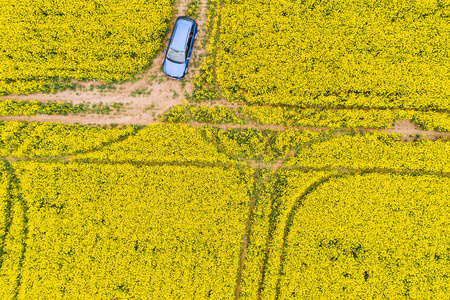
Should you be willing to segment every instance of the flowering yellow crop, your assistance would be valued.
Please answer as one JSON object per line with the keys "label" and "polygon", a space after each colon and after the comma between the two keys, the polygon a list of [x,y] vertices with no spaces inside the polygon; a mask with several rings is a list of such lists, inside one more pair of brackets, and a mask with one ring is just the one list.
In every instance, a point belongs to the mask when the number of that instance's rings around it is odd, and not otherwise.
{"label": "flowering yellow crop", "polygon": [[203,105],[175,105],[168,109],[161,118],[161,121],[176,122],[184,122],[188,121],[188,119],[203,123],[224,124],[222,123],[233,124],[244,124],[243,120],[239,119],[234,112],[230,109],[225,107],[219,106],[210,107]]}
{"label": "flowering yellow crop", "polygon": [[225,132],[221,130],[217,131],[217,139],[220,146],[220,150],[228,156],[234,159],[240,160],[245,158],[250,159],[257,159],[264,158],[264,154],[270,134],[271,133],[249,128],[244,128],[242,129],[230,129]]}
{"label": "flowering yellow crop", "polygon": [[401,1],[332,0],[328,1],[280,0],[261,1],[247,0],[224,0],[221,16],[217,46],[216,67],[217,81],[225,98],[234,101],[244,101],[249,103],[327,106],[434,109],[450,109],[449,38],[450,26],[448,1],[409,0]]}
{"label": "flowering yellow crop", "polygon": [[[242,101],[252,104],[284,104],[319,108],[298,109],[264,106],[245,106],[240,109],[244,115],[264,124],[283,124],[289,126],[314,126],[334,128],[388,128],[396,119],[409,119],[428,130],[450,131],[450,94],[447,88],[450,84],[449,65],[446,34],[450,29],[446,16],[450,13],[447,5],[438,1],[403,1],[402,4],[390,1],[367,2],[362,0],[352,1],[334,1],[323,2],[270,0],[260,4],[250,0],[237,1],[224,0],[223,8],[216,13],[220,15],[219,36],[211,36],[211,46],[217,42],[215,60],[210,62],[205,73],[215,71],[222,94],[230,101]],[[329,107],[349,108],[335,110]],[[198,99],[209,99],[206,95]]]}
{"label": "flowering yellow crop", "polygon": [[55,123],[44,123],[38,122],[34,123],[30,123],[15,121],[7,122],[0,122],[0,156],[33,157],[55,156],[66,155],[99,148],[106,144],[127,136],[135,132],[137,127],[130,126],[126,128],[120,128],[109,129],[98,127],[81,126],[67,125]]}
{"label": "flowering yellow crop", "polygon": [[251,229],[249,233],[248,242],[244,266],[242,274],[241,287],[240,295],[239,299],[257,299],[259,282],[261,281],[261,275],[264,271],[263,268],[265,257],[266,244],[269,238],[268,234],[270,229],[270,222],[272,218],[271,214],[273,209],[273,201],[276,196],[275,193],[276,180],[272,179],[257,188],[259,188],[257,202],[252,212],[251,223]]}
{"label": "flowering yellow crop", "polygon": [[287,129],[287,130],[279,132],[276,136],[273,142],[269,144],[270,147],[273,152],[277,153],[278,156],[282,156],[286,154],[295,148],[299,147],[305,143],[312,142],[317,138],[328,133],[327,131],[323,132],[317,132],[306,130],[291,129]]}
{"label": "flowering yellow crop", "polygon": [[[315,132],[289,129],[280,131],[239,128],[225,130],[214,127],[194,127],[183,124],[153,124],[138,128],[133,126],[117,129],[44,123],[0,122],[0,148],[3,158],[0,162],[0,299],[228,299],[234,297],[236,282],[240,283],[240,299],[291,299],[314,298],[359,299],[367,295],[384,299],[445,299],[448,288],[449,265],[450,213],[447,202],[450,197],[450,142],[442,140],[403,143],[397,135],[380,133],[352,134],[329,130]],[[268,162],[281,158],[294,150],[295,154],[284,162],[280,169],[252,169],[241,161]],[[70,155],[69,162],[47,161],[59,155]],[[437,175],[408,174],[433,172]],[[23,157],[24,161],[14,161],[16,157]]]}
{"label": "flowering yellow crop", "polygon": [[[265,264],[260,264],[260,267],[264,268],[264,281],[262,281],[263,290],[261,292],[262,299],[273,299],[277,281],[280,264],[279,258],[282,253],[281,245],[283,245],[284,227],[290,216],[290,212],[295,203],[296,199],[304,193],[313,184],[336,173],[335,172],[319,171],[301,172],[293,170],[283,170],[278,173],[277,181],[273,183],[272,196],[270,209],[264,206],[270,205],[266,202],[262,202],[263,208],[257,208],[265,210],[265,218],[258,218],[257,226],[260,236],[255,237],[256,241],[254,243],[257,247],[262,248],[269,246]],[[244,289],[248,289],[248,296],[243,299],[255,299],[254,295],[257,293],[256,286],[256,282],[261,282],[260,274],[256,275],[255,266],[250,266],[247,271],[249,278],[249,283]],[[256,259],[261,262],[265,254],[255,252],[256,258],[249,258],[249,260]]]}
{"label": "flowering yellow crop", "polygon": [[[135,166],[127,164],[107,165],[103,164],[18,162],[13,164],[19,179],[23,200],[27,207],[27,234],[26,251],[23,257],[18,298],[23,299],[61,298],[68,299],[82,298],[91,299],[185,299],[196,298],[227,299],[233,297],[243,234],[248,211],[249,196],[253,183],[251,170],[218,167],[168,166]],[[0,294],[8,287],[0,280]],[[13,273],[3,265],[1,271],[5,273]],[[11,299],[3,294],[1,299]]]}
{"label": "flowering yellow crop", "polygon": [[367,296],[383,299],[442,299],[449,287],[447,279],[449,270],[447,241],[450,237],[448,226],[450,215],[447,202],[450,196],[450,180],[445,177],[426,175],[379,174],[375,173],[344,175],[337,172],[281,170],[278,177],[267,183],[259,193],[257,206],[254,208],[241,288],[242,299],[274,299],[359,299]]}
{"label": "flowering yellow crop", "polygon": [[214,100],[220,98],[215,88],[216,81],[214,68],[215,60],[215,47],[219,30],[219,23],[222,4],[222,0],[208,0],[209,7],[207,14],[207,23],[205,27],[205,30],[207,34],[206,56],[203,60],[199,68],[199,73],[195,78],[193,82],[193,87],[192,98],[197,101]]}
{"label": "flowering yellow crop", "polygon": [[8,99],[6,100],[0,101],[0,116],[17,115],[34,115],[38,113],[41,109],[42,103],[35,100],[25,101],[17,101]]}
{"label": "flowering yellow crop", "polygon": [[228,108],[220,106],[209,107],[202,105],[197,106],[195,105],[188,105],[188,110],[193,120],[200,122],[218,124],[226,123],[231,124],[243,124],[243,121],[236,116],[233,111]]}
{"label": "flowering yellow crop", "polygon": [[339,128],[391,128],[394,121],[399,119],[408,120],[412,120],[426,130],[450,131],[450,117],[449,113],[441,112],[426,112],[409,110],[389,109],[353,109],[349,108],[345,109],[291,109],[286,107],[268,106],[243,106],[238,109],[243,115],[263,124],[282,124],[288,126],[299,126]]}
{"label": "flowering yellow crop", "polygon": [[17,289],[21,275],[21,268],[23,260],[23,254],[25,250],[27,226],[26,207],[19,195],[20,189],[18,182],[13,177],[13,171],[9,165],[2,161],[0,164],[0,247],[0,299],[14,299],[17,294]]}
{"label": "flowering yellow crop", "polygon": [[[285,244],[273,244],[284,254],[275,258],[281,262],[277,286],[278,290],[277,299],[441,299],[448,297],[450,269],[449,229],[450,215],[449,203],[450,193],[450,179],[431,175],[416,176],[395,174],[378,174],[374,173],[333,178],[319,186],[305,197],[297,200],[302,202],[291,216],[291,223],[279,223],[288,233],[284,240]],[[276,299],[272,296],[263,299]]]}
{"label": "flowering yellow crop", "polygon": [[122,1],[106,0],[95,1],[85,0],[47,0],[31,3],[18,0],[3,2],[0,12],[0,44],[2,50],[0,54],[0,94],[21,93],[31,93],[39,90],[52,91],[52,83],[54,79],[83,78],[96,79],[107,82],[123,81],[150,64],[152,58],[161,46],[161,39],[167,30],[168,21],[172,16],[172,0],[126,0]]}
{"label": "flowering yellow crop", "polygon": [[5,238],[7,230],[10,217],[10,213],[9,209],[11,198],[10,192],[11,186],[11,177],[10,170],[8,170],[6,163],[0,160],[0,249],[3,249],[4,247]]}
{"label": "flowering yellow crop", "polygon": [[442,140],[431,141],[427,140],[421,140],[411,143],[399,143],[400,137],[393,134],[371,133],[369,134],[339,135],[329,139],[303,147],[297,154],[286,161],[285,166],[301,166],[317,168],[326,167],[338,168],[342,167],[346,168],[363,169],[378,169],[415,170],[438,172],[450,172],[450,142]]}
{"label": "flowering yellow crop", "polygon": [[161,162],[208,162],[212,163],[221,162],[232,162],[225,154],[219,153],[215,145],[207,141],[202,135],[200,129],[183,124],[152,124],[142,129],[135,135],[128,138],[123,141],[109,145],[101,150],[78,154],[72,157],[73,160],[103,160],[115,162],[150,162],[154,161]]}
{"label": "flowering yellow crop", "polygon": [[39,114],[47,114],[51,115],[56,114],[66,115],[70,113],[102,113],[110,114],[108,113],[113,110],[120,111],[124,104],[120,102],[113,102],[112,104],[94,103],[90,108],[91,102],[85,102],[74,105],[70,102],[50,102],[52,101],[41,102],[34,100],[26,100],[28,101],[7,99],[0,101],[0,116],[8,116],[12,115],[16,116],[23,115],[29,116]]}

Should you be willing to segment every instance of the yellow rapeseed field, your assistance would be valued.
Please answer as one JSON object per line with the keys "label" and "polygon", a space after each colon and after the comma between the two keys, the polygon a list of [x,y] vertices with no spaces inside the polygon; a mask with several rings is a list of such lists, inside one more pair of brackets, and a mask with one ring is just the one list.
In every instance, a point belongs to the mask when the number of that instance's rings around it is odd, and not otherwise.
{"label": "yellow rapeseed field", "polygon": [[224,95],[231,100],[243,100],[250,103],[309,105],[337,105],[352,106],[450,109],[449,41],[450,25],[448,18],[450,14],[450,0],[408,0],[402,1],[380,0],[332,0],[328,1],[304,0],[289,1],[285,0],[255,1],[251,0],[224,0],[224,6],[221,12],[220,32],[217,49],[217,79]]}
{"label": "yellow rapeseed field", "polygon": [[[39,298],[82,299],[172,299],[201,298],[226,299],[234,293],[242,233],[244,229],[252,180],[250,170],[225,169],[221,167],[166,166],[135,166],[127,164],[107,165],[103,164],[19,162],[12,164],[20,184],[20,198],[14,202],[23,210],[13,211],[12,220],[19,219],[16,231],[9,230],[9,235],[17,234],[6,240],[6,248],[26,247],[25,255],[7,250],[2,256],[3,265],[0,270],[0,299],[12,299],[16,296],[21,299]],[[22,240],[18,242],[19,237],[18,232],[22,233]]]}
{"label": "yellow rapeseed field", "polygon": [[278,299],[444,299],[448,296],[450,285],[447,278],[450,274],[450,250],[447,243],[450,238],[450,209],[449,205],[450,193],[450,179],[429,175],[416,176],[393,174],[378,174],[374,173],[333,178],[319,186],[305,197],[295,200],[302,202],[291,215],[292,222],[281,225],[289,231],[284,237],[278,280],[276,287]]}
{"label": "yellow rapeseed field", "polygon": [[[358,299],[367,294],[376,299],[443,299],[450,288],[448,281],[449,198],[450,142],[444,140],[403,143],[396,134],[358,133],[332,131],[316,132],[296,130],[274,131],[244,128],[224,130],[212,127],[193,127],[186,124],[154,124],[142,127],[108,128],[43,123],[1,122],[0,131],[0,299],[209,299],[231,299],[239,291],[239,299]],[[287,154],[292,154],[275,173],[271,163]]]}
{"label": "yellow rapeseed field", "polygon": [[[382,0],[330,0],[326,1],[308,0],[268,0],[264,1],[244,0],[223,0],[223,6],[218,12],[220,20],[219,35],[211,40],[216,41],[215,70],[216,79],[222,95],[228,100],[259,106],[243,107],[244,113],[262,123],[283,124],[290,126],[310,126],[384,128],[397,119],[410,119],[430,130],[450,131],[450,72],[449,48],[450,42],[450,0],[406,0],[402,1]],[[332,110],[336,108],[350,108],[347,110]]]}
{"label": "yellow rapeseed field", "polygon": [[110,82],[123,81],[150,64],[152,58],[161,46],[161,39],[168,29],[168,21],[172,16],[172,0],[127,0],[123,1],[107,0],[94,1],[84,0],[45,0],[41,1],[14,0],[2,2],[0,14],[0,94],[21,93],[28,93],[41,90],[50,91],[52,80],[59,78],[64,79],[73,78],[80,79],[87,78]]}

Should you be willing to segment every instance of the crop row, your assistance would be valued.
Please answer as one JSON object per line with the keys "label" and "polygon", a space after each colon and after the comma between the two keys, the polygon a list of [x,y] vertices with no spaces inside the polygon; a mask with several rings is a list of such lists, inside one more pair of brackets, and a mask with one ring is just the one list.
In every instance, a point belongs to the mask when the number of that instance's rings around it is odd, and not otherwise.
{"label": "crop row", "polygon": [[263,124],[275,124],[290,127],[327,127],[332,129],[341,128],[348,128],[352,129],[359,128],[391,128],[394,121],[399,120],[411,120],[417,124],[425,130],[446,132],[450,132],[450,115],[448,112],[389,109],[372,109],[340,108],[336,109],[328,108],[292,108],[288,106],[273,106],[245,105],[239,106],[236,110],[220,106],[209,107],[204,105],[174,105],[162,116],[161,121],[172,122],[187,122],[194,121],[213,124],[246,124],[248,120]]}
{"label": "crop row", "polygon": [[57,115],[78,114],[85,113],[108,114],[113,111],[120,112],[124,107],[123,103],[113,103],[111,104],[95,103],[84,102],[79,104],[74,105],[70,102],[49,102],[51,101],[42,102],[34,100],[24,101],[7,99],[0,101],[0,116],[17,116],[24,115],[29,116],[38,114]]}
{"label": "crop row", "polygon": [[425,130],[446,132],[450,132],[450,115],[448,112],[418,111],[413,110],[387,109],[327,109],[301,108],[295,109],[286,107],[268,106],[242,106],[237,109],[243,116],[262,124],[281,124],[286,126],[290,126],[303,127],[301,126],[314,127],[343,128],[390,128],[392,124],[395,120],[411,120],[417,124]]}
{"label": "crop row", "polygon": [[204,123],[221,124],[227,123],[230,124],[242,124],[245,122],[238,118],[234,112],[230,109],[225,107],[219,106],[210,107],[203,105],[192,105],[188,104],[186,105],[175,105],[165,112],[163,116],[161,117],[161,121],[172,122],[186,122],[191,120]]}
{"label": "crop row", "polygon": [[46,157],[67,155],[99,148],[109,143],[116,141],[136,132],[137,127],[131,126],[123,128],[108,128],[73,125],[67,125],[55,123],[30,123],[14,121],[0,122],[0,156],[29,157]]}
{"label": "crop row", "polygon": [[320,141],[306,145],[298,150],[296,154],[288,159],[285,163],[286,166],[300,166],[312,168],[331,168],[336,169],[340,168],[361,169],[383,169],[413,171],[438,172],[450,173],[450,141],[439,139],[435,141],[425,140],[420,140],[410,143],[404,143],[400,142],[400,136],[393,134],[367,133],[365,134],[334,135]]}

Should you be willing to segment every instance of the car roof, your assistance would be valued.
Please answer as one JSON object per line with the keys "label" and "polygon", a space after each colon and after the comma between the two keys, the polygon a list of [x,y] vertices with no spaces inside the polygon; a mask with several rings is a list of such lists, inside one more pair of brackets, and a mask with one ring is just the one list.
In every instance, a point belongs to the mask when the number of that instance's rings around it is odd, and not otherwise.
{"label": "car roof", "polygon": [[192,26],[193,22],[185,19],[183,18],[179,18],[176,23],[175,29],[174,30],[174,34],[170,48],[171,48],[178,51],[185,51],[185,48],[189,33]]}

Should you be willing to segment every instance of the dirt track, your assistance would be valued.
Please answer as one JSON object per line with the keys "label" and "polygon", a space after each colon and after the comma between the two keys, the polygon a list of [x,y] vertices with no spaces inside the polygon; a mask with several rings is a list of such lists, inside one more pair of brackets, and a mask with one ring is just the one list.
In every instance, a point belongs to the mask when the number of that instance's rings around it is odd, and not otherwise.
{"label": "dirt track", "polygon": [[[113,124],[126,125],[130,124],[143,125],[160,121],[157,117],[174,105],[183,103],[185,98],[184,93],[192,94],[192,81],[199,72],[198,68],[202,59],[206,54],[206,50],[201,46],[206,34],[205,27],[207,21],[206,12],[208,8],[208,0],[198,0],[199,4],[197,21],[198,25],[198,32],[187,74],[184,79],[180,81],[167,78],[162,71],[162,65],[164,58],[163,48],[158,52],[152,66],[145,72],[136,76],[139,79],[121,84],[112,84],[117,88],[110,92],[101,92],[97,90],[89,91],[89,85],[99,86],[105,83],[97,81],[81,82],[71,81],[85,88],[75,91],[67,90],[53,94],[38,93],[27,95],[16,95],[0,96],[0,100],[10,99],[19,100],[27,100],[69,102],[76,104],[84,102],[97,103],[101,102],[104,104],[116,102],[127,104],[124,112],[107,115],[90,114],[84,115],[46,115],[24,116],[6,116],[0,117],[0,121],[17,120],[21,121],[56,122],[66,124],[89,124],[108,125]],[[435,140],[438,136],[450,138],[450,133],[421,130],[410,121],[397,121],[392,129],[357,129],[357,131],[363,131],[367,132],[374,131],[395,133],[404,135],[403,141],[407,142],[412,141],[419,135],[423,138]],[[283,125],[263,125],[250,123],[245,125],[213,125],[224,129],[233,128],[248,128],[286,130]],[[171,29],[178,15],[186,15],[189,0],[175,0],[174,14],[170,23]],[[232,103],[223,99],[212,104],[202,103],[208,106],[220,105],[226,107],[238,107],[238,103]],[[150,94],[132,96],[132,92],[142,89],[152,90]],[[314,127],[301,127],[298,129],[319,130],[325,130],[328,128]],[[164,39],[163,45],[167,45],[170,33]],[[206,124],[191,122],[192,126],[201,126]]]}

